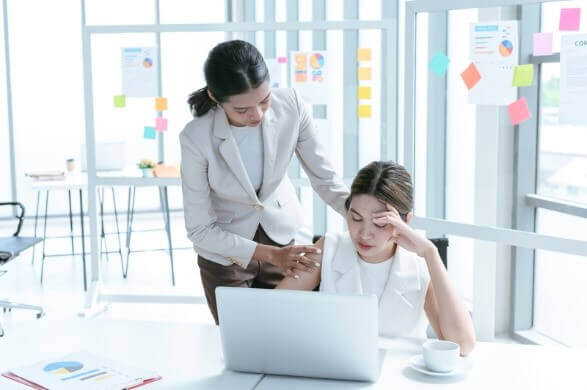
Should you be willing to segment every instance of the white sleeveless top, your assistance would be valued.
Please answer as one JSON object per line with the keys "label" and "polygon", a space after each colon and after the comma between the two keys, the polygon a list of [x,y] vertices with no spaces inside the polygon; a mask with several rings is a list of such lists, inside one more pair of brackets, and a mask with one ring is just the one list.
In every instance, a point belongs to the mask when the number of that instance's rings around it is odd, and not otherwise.
{"label": "white sleeveless top", "polygon": [[[379,334],[388,337],[412,337],[425,338],[428,323],[424,308],[425,299],[430,280],[425,260],[399,247],[391,261],[387,279],[379,301]],[[361,261],[347,231],[343,233],[328,233],[325,237],[321,273],[320,291],[332,293],[357,294],[363,294],[367,291],[373,291],[376,286],[364,286],[366,279],[361,277]]]}

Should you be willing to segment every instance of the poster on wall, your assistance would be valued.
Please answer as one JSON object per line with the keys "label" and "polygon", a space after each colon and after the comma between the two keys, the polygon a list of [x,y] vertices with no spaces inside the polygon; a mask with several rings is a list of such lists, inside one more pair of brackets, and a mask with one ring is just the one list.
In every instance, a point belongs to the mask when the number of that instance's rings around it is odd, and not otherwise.
{"label": "poster on wall", "polygon": [[481,77],[476,86],[469,91],[469,103],[484,105],[507,105],[516,100],[518,91],[512,85],[514,68],[518,63],[519,46],[517,21],[497,21],[493,22],[474,23],[470,25],[470,55],[471,61],[477,68]]}
{"label": "poster on wall", "polygon": [[285,69],[286,63],[275,58],[270,59],[265,59],[266,64],[269,72],[270,78],[270,88],[280,88],[287,87],[286,80],[284,80],[284,75],[288,74]]}
{"label": "poster on wall", "polygon": [[561,124],[583,125],[587,125],[587,111],[585,105],[585,98],[587,95],[587,34],[579,35],[565,35],[561,37],[560,60],[560,113],[559,120]]}
{"label": "poster on wall", "polygon": [[158,68],[156,47],[134,47],[130,48],[121,48],[122,58],[122,74],[123,94],[129,97],[153,97],[158,96]]}
{"label": "poster on wall", "polygon": [[290,76],[291,86],[297,90],[308,103],[315,104],[328,104],[328,60],[326,51],[313,51],[307,52],[293,51],[290,55],[291,66]]}

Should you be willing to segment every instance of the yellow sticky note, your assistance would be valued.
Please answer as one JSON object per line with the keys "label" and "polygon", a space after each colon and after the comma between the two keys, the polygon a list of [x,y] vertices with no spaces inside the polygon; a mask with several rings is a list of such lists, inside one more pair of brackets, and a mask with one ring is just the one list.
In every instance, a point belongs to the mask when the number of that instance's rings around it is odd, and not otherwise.
{"label": "yellow sticky note", "polygon": [[358,108],[358,117],[361,118],[371,118],[372,116],[371,105],[359,105]]}
{"label": "yellow sticky note", "polygon": [[155,109],[156,111],[160,111],[167,110],[167,98],[161,97],[157,97],[155,100]]}
{"label": "yellow sticky note", "polygon": [[534,70],[533,64],[526,64],[524,65],[519,65],[514,68],[514,73],[513,82],[512,86],[517,87],[522,87],[531,85],[533,81],[533,68]]}
{"label": "yellow sticky note", "polygon": [[371,99],[371,87],[367,86],[362,86],[358,87],[358,99]]}
{"label": "yellow sticky note", "polygon": [[372,76],[371,75],[371,68],[360,68],[362,67],[358,68],[358,79],[361,80],[371,80]]}
{"label": "yellow sticky note", "polygon": [[358,51],[358,61],[370,61],[372,57],[372,52],[370,48],[359,48]]}

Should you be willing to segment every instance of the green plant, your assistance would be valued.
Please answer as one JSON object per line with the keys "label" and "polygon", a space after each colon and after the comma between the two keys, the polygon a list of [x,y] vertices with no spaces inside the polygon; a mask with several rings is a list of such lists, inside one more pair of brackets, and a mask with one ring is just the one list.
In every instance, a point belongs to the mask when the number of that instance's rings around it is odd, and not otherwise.
{"label": "green plant", "polygon": [[143,159],[136,165],[141,169],[149,168],[153,168],[157,165],[156,164],[153,160],[147,159]]}

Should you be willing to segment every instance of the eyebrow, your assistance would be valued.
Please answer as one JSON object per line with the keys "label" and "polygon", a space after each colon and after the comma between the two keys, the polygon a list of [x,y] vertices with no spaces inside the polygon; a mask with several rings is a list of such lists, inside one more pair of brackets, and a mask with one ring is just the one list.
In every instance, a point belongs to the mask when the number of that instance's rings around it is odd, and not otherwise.
{"label": "eyebrow", "polygon": [[[271,96],[271,92],[269,92],[267,96],[262,100],[261,100],[260,104],[261,103],[265,101],[269,99],[268,98]],[[246,109],[250,107],[240,107],[234,106],[234,109],[238,109],[236,110],[242,109]]]}
{"label": "eyebrow", "polygon": [[356,210],[351,207],[349,210],[354,213],[361,217],[362,217],[362,215],[356,211]]}

